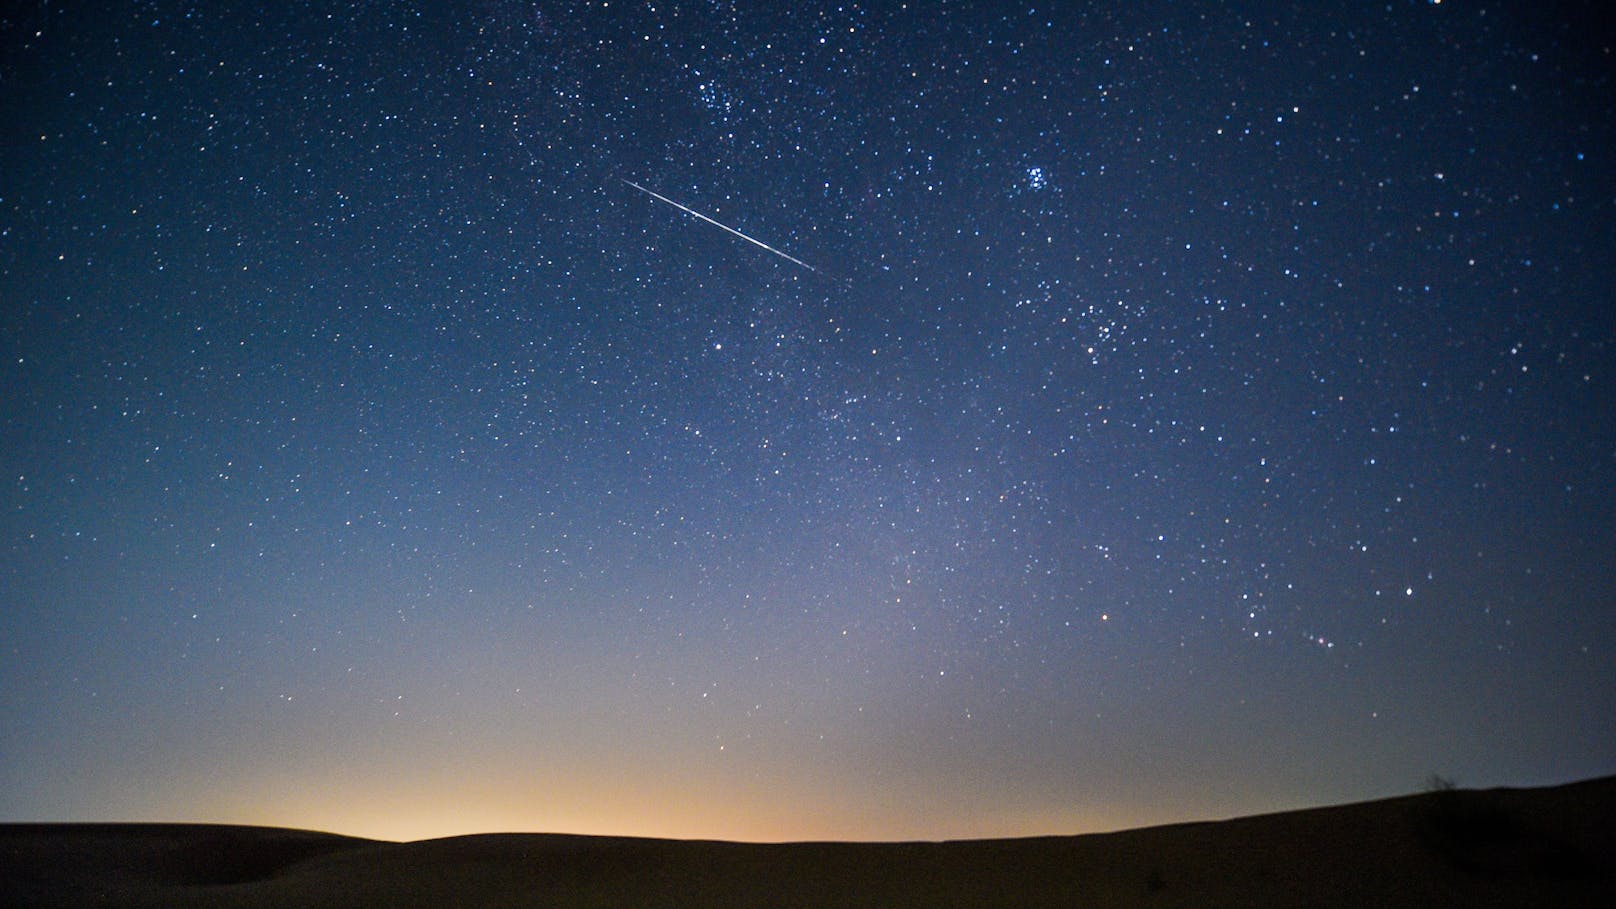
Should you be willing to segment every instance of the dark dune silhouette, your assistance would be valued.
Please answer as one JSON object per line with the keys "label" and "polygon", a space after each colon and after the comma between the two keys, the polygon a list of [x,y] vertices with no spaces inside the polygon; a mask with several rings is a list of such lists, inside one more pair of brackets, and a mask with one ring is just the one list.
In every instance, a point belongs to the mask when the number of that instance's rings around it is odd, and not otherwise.
{"label": "dark dune silhouette", "polygon": [[1549,788],[1441,791],[1364,803],[1237,819],[1080,836],[950,842],[753,844],[536,834],[488,834],[399,844],[273,828],[172,824],[0,824],[0,904],[7,906],[199,907],[532,906],[738,907],[1427,906],[1616,906],[1616,777]]}

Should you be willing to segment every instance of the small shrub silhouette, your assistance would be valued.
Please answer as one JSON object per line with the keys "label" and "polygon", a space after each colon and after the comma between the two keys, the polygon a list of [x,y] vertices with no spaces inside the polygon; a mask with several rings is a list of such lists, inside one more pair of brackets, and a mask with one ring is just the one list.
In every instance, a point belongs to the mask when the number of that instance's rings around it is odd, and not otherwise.
{"label": "small shrub silhouette", "polygon": [[1429,793],[1451,792],[1457,790],[1457,782],[1438,773],[1432,773],[1426,778],[1424,790]]}

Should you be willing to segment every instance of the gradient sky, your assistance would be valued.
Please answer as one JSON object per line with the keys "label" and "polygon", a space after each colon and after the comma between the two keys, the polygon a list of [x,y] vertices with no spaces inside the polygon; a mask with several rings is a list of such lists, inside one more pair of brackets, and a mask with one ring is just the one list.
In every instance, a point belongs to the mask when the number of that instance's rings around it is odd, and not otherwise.
{"label": "gradient sky", "polygon": [[[1549,784],[1616,771],[1616,61],[1602,3],[930,3],[890,4],[383,2],[339,4],[19,3],[0,22],[0,820],[177,820],[285,825],[396,839],[505,829],[748,839],[957,837],[1081,832],[1408,793],[1436,772],[1473,786]],[[625,183],[631,180],[780,252],[749,243]]]}

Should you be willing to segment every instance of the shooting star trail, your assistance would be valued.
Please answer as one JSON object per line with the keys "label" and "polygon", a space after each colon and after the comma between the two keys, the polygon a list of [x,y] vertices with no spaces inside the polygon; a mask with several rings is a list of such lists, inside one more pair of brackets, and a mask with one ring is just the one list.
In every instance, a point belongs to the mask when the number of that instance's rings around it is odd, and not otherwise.
{"label": "shooting star trail", "polygon": [[810,265],[765,243],[726,225],[712,218],[630,180],[619,178],[628,185],[659,200],[671,205],[701,220],[720,228],[729,233],[808,270],[817,273],[817,269]]}

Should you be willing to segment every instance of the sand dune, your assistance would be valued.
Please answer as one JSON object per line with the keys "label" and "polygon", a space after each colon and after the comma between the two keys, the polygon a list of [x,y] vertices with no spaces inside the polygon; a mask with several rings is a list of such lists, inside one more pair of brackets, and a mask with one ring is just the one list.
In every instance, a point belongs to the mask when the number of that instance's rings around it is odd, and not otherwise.
{"label": "sand dune", "polygon": [[1586,906],[1616,906],[1616,777],[1551,788],[1444,792],[1257,817],[1084,836],[929,843],[821,843],[753,844],[528,834],[489,834],[400,844],[283,829],[179,824],[0,824],[0,903],[5,906],[230,907],[500,906],[545,907],[639,907]]}

